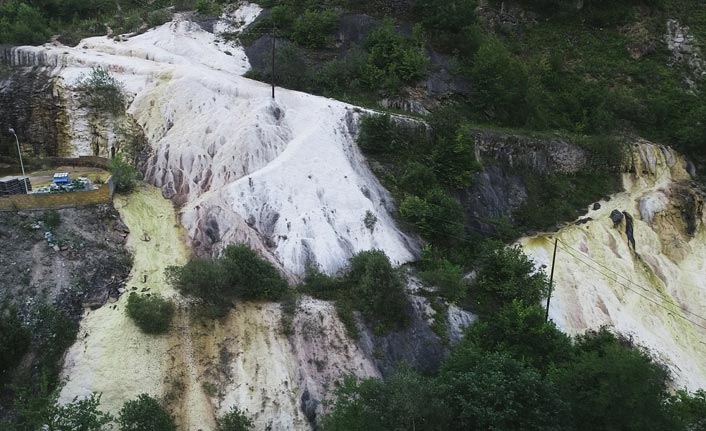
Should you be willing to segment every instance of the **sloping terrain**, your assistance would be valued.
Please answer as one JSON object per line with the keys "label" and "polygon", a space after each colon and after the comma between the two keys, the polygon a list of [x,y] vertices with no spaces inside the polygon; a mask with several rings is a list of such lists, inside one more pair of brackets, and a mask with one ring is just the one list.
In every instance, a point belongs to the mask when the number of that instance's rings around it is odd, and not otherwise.
{"label": "sloping terrain", "polygon": [[547,234],[521,240],[525,250],[539,265],[550,266],[554,241],[559,240],[554,278],[555,288],[551,301],[549,316],[567,333],[577,334],[606,325],[634,339],[637,344],[643,346],[671,371],[675,386],[695,390],[706,386],[706,319],[706,245],[706,213],[704,209],[704,194],[692,181],[685,160],[671,149],[644,142],[639,142],[634,145],[630,172],[623,175],[625,191],[600,202],[581,220],[560,230],[555,234]]}

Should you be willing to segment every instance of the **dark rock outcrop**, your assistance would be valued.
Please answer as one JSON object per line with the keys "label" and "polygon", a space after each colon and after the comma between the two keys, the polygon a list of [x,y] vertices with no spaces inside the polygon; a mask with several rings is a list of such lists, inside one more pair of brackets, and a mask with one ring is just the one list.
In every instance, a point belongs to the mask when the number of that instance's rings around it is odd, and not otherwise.
{"label": "dark rock outcrop", "polygon": [[623,213],[616,209],[611,212],[610,217],[614,224],[614,227],[616,227],[623,221],[624,217]]}
{"label": "dark rock outcrop", "polygon": [[3,126],[0,153],[16,155],[14,136],[7,133],[7,128],[12,127],[16,131],[22,150],[35,156],[61,156],[62,148],[66,147],[70,139],[68,131],[68,118],[64,100],[60,93],[60,81],[40,68],[29,68],[21,67],[7,70],[0,78],[0,122]]}
{"label": "dark rock outcrop", "polygon": [[586,152],[578,146],[557,137],[540,138],[483,130],[474,131],[476,158],[483,166],[481,171],[475,174],[470,187],[457,191],[456,196],[464,208],[469,229],[482,234],[493,235],[497,230],[496,225],[485,219],[505,220],[512,223],[514,211],[521,207],[528,197],[524,175],[535,175],[567,174],[576,172],[583,168],[587,162]]}
{"label": "dark rock outcrop", "polygon": [[383,336],[375,335],[373,331],[368,328],[361,328],[361,335],[359,343],[363,350],[374,359],[376,365],[384,377],[390,376],[402,366],[407,366],[425,373],[437,371],[448,352],[448,348],[442,344],[441,339],[434,333],[425,319],[425,313],[426,303],[423,297],[410,296],[409,325],[405,330],[393,332]]}

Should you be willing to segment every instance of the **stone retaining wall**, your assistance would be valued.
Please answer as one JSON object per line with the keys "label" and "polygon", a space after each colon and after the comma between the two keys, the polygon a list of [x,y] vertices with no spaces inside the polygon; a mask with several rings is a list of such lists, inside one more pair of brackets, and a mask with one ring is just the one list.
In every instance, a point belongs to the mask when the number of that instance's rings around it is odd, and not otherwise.
{"label": "stone retaining wall", "polygon": [[84,206],[98,204],[111,203],[115,188],[115,184],[110,176],[100,188],[96,190],[50,194],[27,194],[15,195],[4,198],[0,198],[0,211],[34,210],[43,209],[50,209],[71,207]]}

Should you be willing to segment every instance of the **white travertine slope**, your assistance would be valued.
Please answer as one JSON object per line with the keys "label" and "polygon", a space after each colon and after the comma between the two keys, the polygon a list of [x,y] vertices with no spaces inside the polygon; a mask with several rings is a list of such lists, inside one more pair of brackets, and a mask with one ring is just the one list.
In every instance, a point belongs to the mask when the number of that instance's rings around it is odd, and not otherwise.
{"label": "white travertine slope", "polygon": [[[246,242],[258,249],[294,279],[302,275],[308,265],[316,265],[330,273],[340,270],[354,252],[374,248],[383,249],[395,264],[413,261],[419,246],[397,228],[390,214],[391,198],[367,167],[353,140],[360,109],[337,101],[278,88],[276,101],[272,101],[268,85],[241,77],[250,66],[242,48],[235,43],[225,42],[190,21],[178,20],[123,41],[100,37],[86,39],[73,48],[60,46],[24,47],[15,51],[15,64],[38,63],[53,66],[68,88],[95,65],[109,69],[134,97],[129,111],[144,131],[154,152],[147,164],[146,179],[161,188],[166,196],[183,206],[182,219],[196,248],[216,253],[229,243]],[[86,113],[77,108],[71,118],[75,143],[70,153],[76,155],[91,154],[90,136],[96,134],[87,126]],[[260,9],[247,5],[234,13],[245,26]],[[374,229],[367,229],[363,221],[369,210],[377,219]],[[108,148],[103,148],[100,154],[108,154]]]}
{"label": "white travertine slope", "polygon": [[[215,229],[219,232],[213,252],[232,241],[246,241],[260,249],[295,279],[310,262],[332,273],[345,264],[352,253],[369,248],[381,248],[398,264],[413,259],[418,246],[397,229],[388,212],[390,197],[373,176],[352,141],[358,109],[342,103],[278,88],[277,101],[271,101],[269,86],[239,76],[250,67],[242,49],[207,32],[188,20],[178,20],[122,41],[101,37],[86,39],[73,48],[51,45],[13,49],[13,65],[44,66],[64,81],[58,88],[68,100],[71,146],[63,151],[68,155],[93,155],[97,124],[106,137],[98,152],[106,156],[115,142],[113,118],[90,118],[92,114],[79,106],[72,85],[93,67],[104,67],[123,83],[131,97],[130,113],[143,128],[153,153],[148,163],[146,179],[161,188],[163,193],[184,207],[180,218],[195,244],[203,243]],[[124,313],[126,299],[85,313],[77,342],[68,350],[62,375],[66,382],[61,394],[62,403],[95,392],[102,393],[102,408],[116,414],[122,403],[144,392],[168,399],[180,429],[213,429],[215,419],[234,405],[247,411],[258,428],[302,430],[311,428],[300,407],[304,399],[320,402],[343,375],[379,376],[374,360],[351,341],[330,303],[306,299],[294,321],[295,335],[290,338],[281,333],[278,304],[241,304],[224,319],[208,328],[189,318],[184,299],[165,284],[162,271],[169,265],[183,263],[188,256],[182,245],[172,209],[149,187],[118,204],[132,233],[129,245],[136,253],[136,263],[129,287],[149,287],[152,292],[171,297],[180,305],[170,335],[156,338],[141,333]],[[367,210],[378,217],[373,232],[363,225]],[[142,230],[150,231],[153,240],[147,243],[137,240]],[[253,13],[240,13],[246,21],[254,19]],[[143,271],[148,273],[148,283],[141,282]]]}
{"label": "white travertine slope", "polygon": [[[559,230],[556,235],[542,235],[521,240],[525,251],[539,265],[551,265],[553,241],[556,236],[560,241],[554,277],[555,285],[549,314],[562,330],[575,334],[606,325],[623,334],[632,337],[636,343],[646,348],[672,372],[675,387],[685,387],[692,390],[706,387],[706,328],[706,213],[702,198],[690,185],[685,160],[671,149],[639,141],[633,148],[632,172],[623,176],[625,191],[600,202],[602,208],[590,211],[586,216],[594,219],[588,223],[571,225]],[[633,217],[636,252],[631,249],[626,233],[626,220],[615,227],[609,215],[615,209],[626,212]]]}

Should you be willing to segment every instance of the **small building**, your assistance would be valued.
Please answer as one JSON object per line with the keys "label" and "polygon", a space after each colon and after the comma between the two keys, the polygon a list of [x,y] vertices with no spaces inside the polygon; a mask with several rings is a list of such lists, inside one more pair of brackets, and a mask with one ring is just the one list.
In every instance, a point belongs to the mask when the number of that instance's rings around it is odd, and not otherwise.
{"label": "small building", "polygon": [[68,173],[55,173],[53,177],[53,183],[56,185],[67,185],[71,183],[71,180]]}

